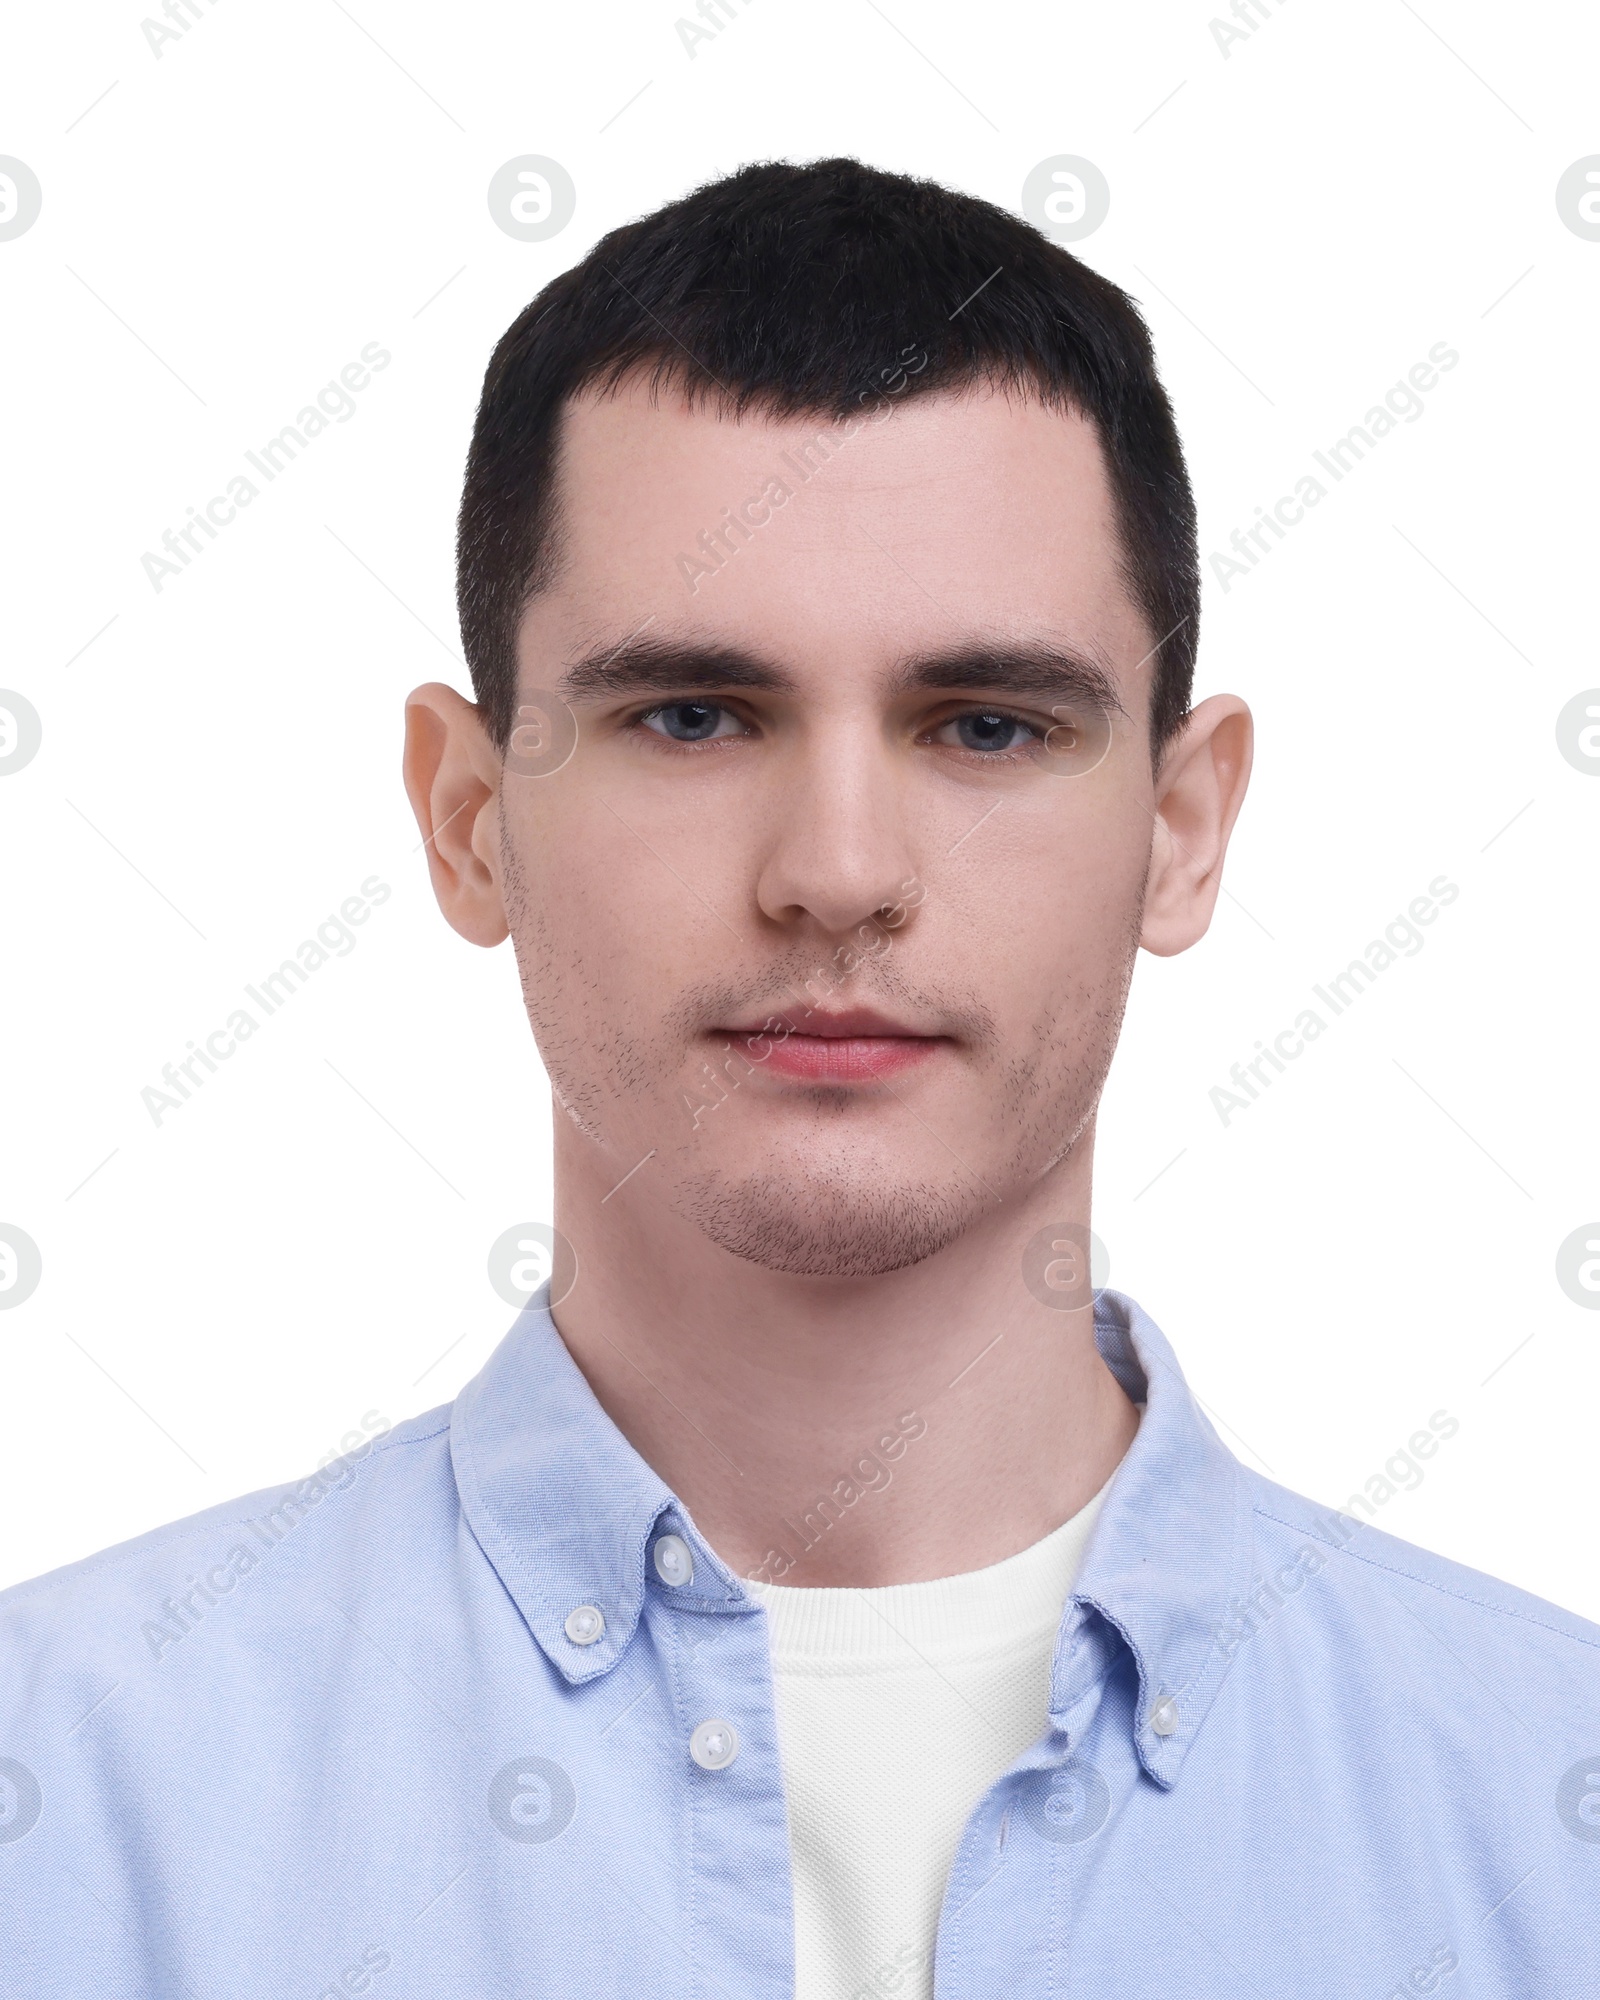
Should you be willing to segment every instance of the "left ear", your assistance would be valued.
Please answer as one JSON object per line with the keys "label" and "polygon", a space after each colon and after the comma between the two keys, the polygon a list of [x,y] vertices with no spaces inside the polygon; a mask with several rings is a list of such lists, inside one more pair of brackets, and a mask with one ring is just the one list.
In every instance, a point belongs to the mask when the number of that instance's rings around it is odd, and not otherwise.
{"label": "left ear", "polygon": [[430,683],[413,691],[406,703],[403,778],[427,852],[427,865],[437,901],[448,922],[464,937],[484,947],[493,947],[509,935],[498,869],[496,826],[500,791],[501,758],[490,741],[481,711],[446,683]]}
{"label": "left ear", "polygon": [[1248,706],[1235,695],[1215,695],[1198,704],[1163,758],[1156,779],[1155,819],[1141,939],[1142,946],[1156,955],[1174,955],[1195,943],[1208,929],[1221,883],[1222,866],[1231,831],[1243,802],[1252,762],[1253,724]]}

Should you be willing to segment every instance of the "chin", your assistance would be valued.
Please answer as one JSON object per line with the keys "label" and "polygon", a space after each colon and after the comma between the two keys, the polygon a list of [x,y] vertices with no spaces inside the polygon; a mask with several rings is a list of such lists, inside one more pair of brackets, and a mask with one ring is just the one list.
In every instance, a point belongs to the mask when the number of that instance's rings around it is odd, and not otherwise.
{"label": "chin", "polygon": [[826,1278],[857,1278],[883,1275],[919,1263],[961,1237],[985,1203],[982,1189],[930,1184],[891,1185],[764,1173],[735,1178],[714,1171],[694,1178],[681,1189],[682,1211],[714,1244],[745,1261],[790,1275]]}

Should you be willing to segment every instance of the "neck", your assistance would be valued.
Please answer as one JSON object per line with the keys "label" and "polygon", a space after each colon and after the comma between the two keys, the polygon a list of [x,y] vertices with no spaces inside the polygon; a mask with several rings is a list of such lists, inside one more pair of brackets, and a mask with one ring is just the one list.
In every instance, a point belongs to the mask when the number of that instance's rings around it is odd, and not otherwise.
{"label": "neck", "polygon": [[1051,1174],[935,1255],[897,1272],[865,1278],[799,1278],[731,1256],[668,1208],[645,1167],[614,1194],[610,1160],[557,1118],[557,1225],[578,1251],[578,1281],[553,1314],[565,1342],[608,1416],[681,1500],[706,1540],[738,1574],[801,1586],[871,1586],[948,1576],[996,1563],[1039,1540],[1081,1508],[1110,1477],[1136,1431],[1138,1415],[1096,1351],[1090,1306],[1042,1305],[1022,1280],[1024,1253],[1041,1230],[1067,1216],[1088,1229],[1092,1126]]}

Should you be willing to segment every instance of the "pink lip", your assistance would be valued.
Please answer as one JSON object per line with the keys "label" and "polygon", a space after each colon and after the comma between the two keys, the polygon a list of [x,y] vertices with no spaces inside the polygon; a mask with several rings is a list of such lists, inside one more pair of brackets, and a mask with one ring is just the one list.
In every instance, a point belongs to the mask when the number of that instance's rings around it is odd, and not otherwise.
{"label": "pink lip", "polygon": [[780,1043],[773,1037],[771,1050],[760,1067],[784,1075],[815,1081],[848,1083],[883,1081],[929,1058],[943,1043],[937,1038],[905,1036],[829,1036],[795,1032]]}
{"label": "pink lip", "polygon": [[833,1013],[813,1008],[782,1017],[794,1028],[791,1033],[749,1025],[725,1031],[735,1050],[762,1070],[806,1081],[847,1084],[883,1081],[921,1063],[946,1044],[947,1038],[916,1033],[867,1008]]}

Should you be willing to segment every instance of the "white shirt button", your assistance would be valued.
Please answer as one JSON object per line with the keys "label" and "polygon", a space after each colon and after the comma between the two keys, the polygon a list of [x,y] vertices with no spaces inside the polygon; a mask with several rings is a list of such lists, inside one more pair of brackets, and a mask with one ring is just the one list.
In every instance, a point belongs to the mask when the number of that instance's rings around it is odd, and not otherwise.
{"label": "white shirt button", "polygon": [[1176,1701],[1168,1695],[1158,1701],[1152,1709],[1148,1719],[1151,1730],[1159,1736],[1169,1736],[1177,1730],[1179,1718]]}
{"label": "white shirt button", "polygon": [[694,1571],[693,1555],[687,1543],[678,1535],[668,1534],[660,1537],[654,1544],[653,1559],[656,1573],[665,1584],[674,1588],[683,1587],[691,1581]]}
{"label": "white shirt button", "polygon": [[725,1720],[713,1719],[702,1723],[693,1732],[690,1741],[690,1752],[693,1759],[701,1768],[714,1771],[724,1769],[733,1762],[738,1753],[739,1739],[734,1726]]}
{"label": "white shirt button", "polygon": [[603,1612],[593,1604],[584,1604],[573,1609],[568,1615],[564,1624],[566,1635],[572,1643],[581,1646],[591,1645],[601,1638],[605,1629],[605,1620]]}

